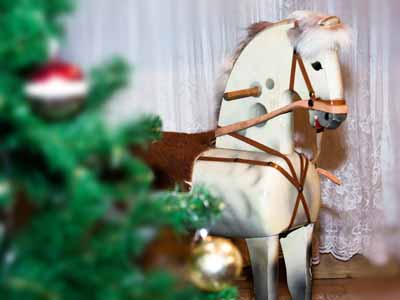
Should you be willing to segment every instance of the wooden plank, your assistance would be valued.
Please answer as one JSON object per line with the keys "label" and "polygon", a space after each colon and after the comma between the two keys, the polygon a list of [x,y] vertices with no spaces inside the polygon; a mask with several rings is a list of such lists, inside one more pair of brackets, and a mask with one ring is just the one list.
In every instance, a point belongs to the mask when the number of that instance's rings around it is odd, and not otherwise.
{"label": "wooden plank", "polygon": [[[400,268],[399,263],[393,260],[388,261],[387,263],[381,266],[374,265],[361,255],[356,255],[348,261],[341,261],[336,259],[330,254],[321,254],[319,264],[313,267],[313,279],[325,279],[348,278],[367,278],[378,274],[382,277],[388,277],[400,275]],[[244,266],[250,266],[250,261],[246,244],[244,240],[240,239],[233,239],[233,241],[242,254],[244,262]],[[284,263],[282,261],[280,265],[284,267]],[[282,254],[281,256],[280,260],[283,260]]]}
{"label": "wooden plank", "polygon": [[[330,300],[334,299],[353,300],[396,300],[400,299],[400,277],[393,277],[395,278],[383,279],[369,279],[365,278],[349,279],[340,279],[318,280],[313,280],[313,295],[312,299],[317,300]],[[239,300],[250,300],[254,299],[254,294],[250,286],[239,285]],[[281,281],[279,285],[279,300],[290,300],[291,298],[284,282]]]}
{"label": "wooden plank", "polygon": [[320,264],[313,267],[313,278],[318,279],[350,278],[362,278],[375,277],[379,274],[379,277],[392,277],[400,274],[400,268],[398,263],[392,259],[385,264],[380,266],[374,265],[361,255],[356,255],[348,261],[339,261],[329,254],[323,254],[320,258]]}

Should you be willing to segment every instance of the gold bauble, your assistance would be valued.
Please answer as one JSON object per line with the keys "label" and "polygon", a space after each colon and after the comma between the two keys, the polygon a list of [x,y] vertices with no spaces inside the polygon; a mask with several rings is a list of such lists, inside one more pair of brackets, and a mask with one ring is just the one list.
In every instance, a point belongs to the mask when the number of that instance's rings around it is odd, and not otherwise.
{"label": "gold bauble", "polygon": [[208,236],[208,237],[195,246],[193,249],[188,268],[188,276],[191,282],[199,288],[208,291],[219,291],[229,285],[233,280],[239,276],[242,269],[242,257],[236,246],[229,239]]}

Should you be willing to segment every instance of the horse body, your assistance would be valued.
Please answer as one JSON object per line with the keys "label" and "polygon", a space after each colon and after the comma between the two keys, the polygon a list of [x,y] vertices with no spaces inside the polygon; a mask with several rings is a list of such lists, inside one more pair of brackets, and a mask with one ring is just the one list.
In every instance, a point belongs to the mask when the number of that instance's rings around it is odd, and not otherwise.
{"label": "horse body", "polygon": [[[318,216],[320,205],[320,180],[314,164],[310,162],[304,170],[304,163],[294,149],[293,113],[288,113],[238,132],[243,136],[257,141],[273,150],[266,152],[261,148],[230,135],[217,137],[216,148],[206,150],[194,164],[192,181],[192,185],[206,185],[224,202],[225,208],[220,219],[210,228],[210,232],[219,235],[245,238],[251,258],[256,300],[277,300],[277,263],[280,244],[284,255],[288,277],[289,289],[294,299],[311,299],[310,250],[313,225]],[[257,87],[260,93],[252,97],[222,102],[219,118],[219,127],[257,117],[285,106],[297,100],[310,98],[311,102],[318,99],[325,99],[331,104],[339,99],[343,99],[343,88],[337,51],[334,46],[343,28],[334,27],[330,33],[336,36],[331,40],[325,40],[317,47],[307,44],[309,37],[318,34],[321,26],[332,23],[333,18],[305,12],[292,19],[284,20],[274,24],[264,23],[260,26],[255,26],[256,30],[240,49],[240,53],[235,58],[226,85],[225,92]],[[346,115],[314,110],[309,106],[310,124],[318,128],[337,128],[344,119]],[[304,185],[296,186],[287,176],[283,176],[285,172],[300,182],[304,175]],[[305,62],[300,57],[295,61],[295,50],[300,50]],[[305,203],[299,201],[299,193],[303,194]],[[273,155],[274,151],[278,151],[280,155]]]}
{"label": "horse body", "polygon": [[[241,163],[220,163],[198,160],[195,165],[193,175],[193,183],[205,185],[219,198],[223,199],[225,206],[221,216],[216,224],[210,229],[211,233],[228,237],[257,238],[278,235],[287,229],[293,210],[298,192],[292,184],[274,168]],[[284,160],[276,156],[261,152],[215,148],[206,151],[201,154],[205,156],[238,158],[269,162],[273,162],[284,167],[286,171],[290,172]],[[320,201],[320,190],[319,177],[314,166],[309,165],[304,187],[304,195],[311,213],[311,221],[315,222],[319,213]],[[293,226],[298,227],[308,223],[303,208],[299,208]],[[300,174],[300,158],[295,152],[287,156],[293,164],[296,174]]]}

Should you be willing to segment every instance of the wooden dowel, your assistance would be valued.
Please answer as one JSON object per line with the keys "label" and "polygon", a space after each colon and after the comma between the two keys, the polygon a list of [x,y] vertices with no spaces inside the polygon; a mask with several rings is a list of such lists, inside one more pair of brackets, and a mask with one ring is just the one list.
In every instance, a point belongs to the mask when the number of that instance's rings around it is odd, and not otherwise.
{"label": "wooden dowel", "polygon": [[224,93],[224,96],[223,96],[225,100],[230,101],[243,98],[250,97],[259,97],[261,94],[261,88],[257,86],[251,88],[233,91]]}

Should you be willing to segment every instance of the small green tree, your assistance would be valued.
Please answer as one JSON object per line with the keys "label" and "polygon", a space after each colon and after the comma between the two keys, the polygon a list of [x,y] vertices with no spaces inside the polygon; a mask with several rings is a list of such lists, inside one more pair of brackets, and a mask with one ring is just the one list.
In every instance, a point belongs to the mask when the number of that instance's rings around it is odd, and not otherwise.
{"label": "small green tree", "polygon": [[[168,225],[177,230],[205,226],[218,212],[218,201],[202,189],[185,195],[177,192],[155,193],[150,190],[152,175],[148,167],[131,155],[128,147],[145,143],[160,136],[161,121],[157,117],[147,116],[114,128],[107,127],[100,105],[128,82],[129,67],[121,60],[116,59],[93,70],[90,76],[90,90],[82,111],[71,118],[48,122],[33,112],[29,101],[24,94],[25,76],[26,72],[47,61],[49,40],[60,35],[63,29],[59,18],[71,11],[73,3],[69,0],[0,0],[0,217],[0,298],[10,300],[50,299],[59,300],[174,299],[234,299],[236,290],[228,289],[218,293],[208,294],[182,282],[166,271],[143,272],[137,259],[154,236],[152,233],[162,226]],[[31,213],[25,217],[22,225],[17,222],[21,197],[31,208]]]}

